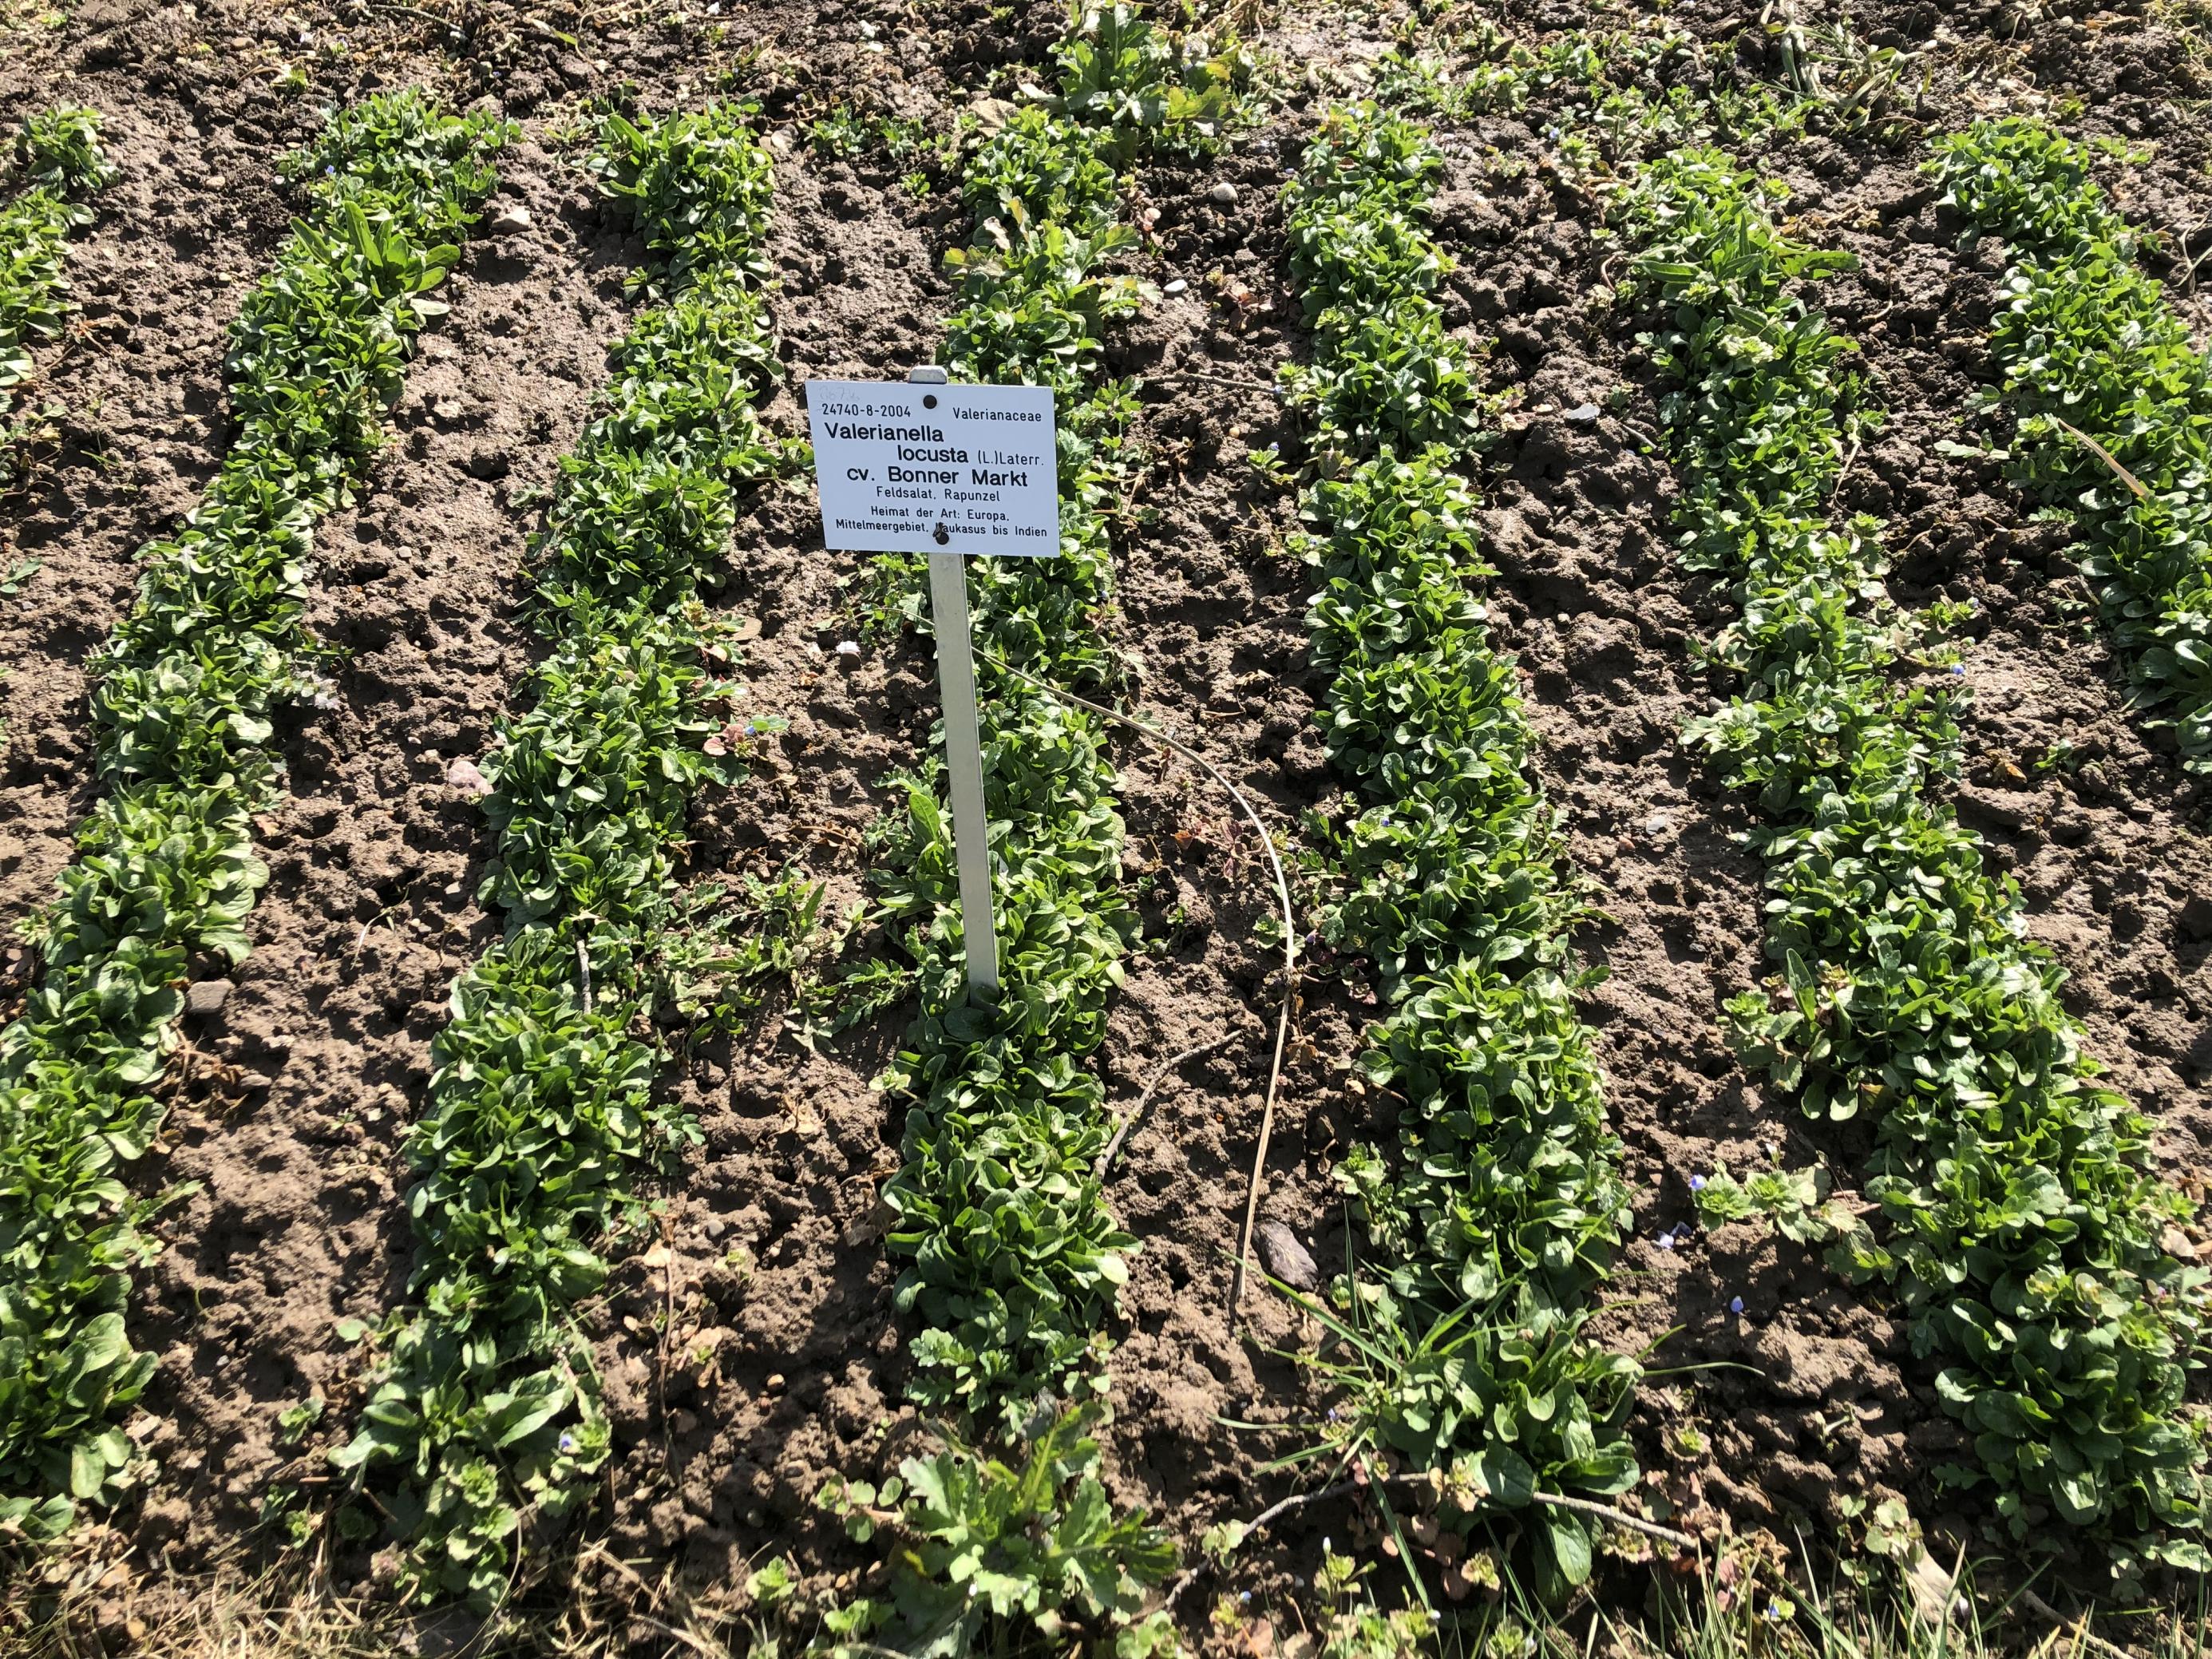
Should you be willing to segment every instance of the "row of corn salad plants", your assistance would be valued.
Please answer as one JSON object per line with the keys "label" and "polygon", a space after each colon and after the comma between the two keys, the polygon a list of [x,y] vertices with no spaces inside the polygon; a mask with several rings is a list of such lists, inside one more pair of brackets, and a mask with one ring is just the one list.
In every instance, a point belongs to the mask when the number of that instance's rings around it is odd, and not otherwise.
{"label": "row of corn salad plants", "polygon": [[2008,399],[2021,416],[2009,463],[2021,483],[2073,512],[2084,570],[2098,588],[2103,617],[2126,663],[2142,704],[2172,729],[2186,769],[2212,775],[2212,358],[2192,344],[2191,328],[2136,261],[2141,238],[2089,176],[2092,152],[2036,120],[1986,120],[1940,142],[1929,170],[1977,235],[2002,237],[2013,258],[1990,346]]}
{"label": "row of corn salad plants", "polygon": [[[1115,771],[1101,718],[1000,669],[999,662],[1095,700],[1111,695],[1109,512],[1127,477],[1135,386],[1103,373],[1108,325],[1139,310],[1145,285],[1113,265],[1138,240],[1121,213],[1128,170],[1154,145],[1201,143],[1228,106],[1228,69],[1120,3],[1081,13],[1059,50],[1059,95],[1018,111],[976,147],[960,179],[972,232],[946,258],[960,285],[941,360],[957,381],[1047,385],[1054,392],[1062,535],[1055,557],[971,560],[968,564],[1003,988],[994,1001],[969,999],[939,735],[908,784],[908,811],[881,830],[885,860],[878,912],[912,960],[922,1010],[884,1085],[909,1097],[902,1168],[886,1188],[889,1250],[908,1260],[896,1296],[925,1325],[911,1342],[913,1398],[956,1414],[947,1452],[907,1461],[884,1486],[836,1481],[820,1497],[860,1539],[886,1529],[901,1540],[882,1591],[829,1610],[817,1651],[964,1654],[1023,1629],[1111,1628],[1117,1655],[1175,1651],[1178,1644],[1165,1613],[1139,1619],[1145,1592],[1174,1567],[1174,1548],[1139,1511],[1116,1513],[1097,1476],[1108,1330],[1135,1242],[1115,1224],[1093,1169],[1110,1131],[1102,1080],[1089,1068],[1138,921],[1118,884],[1125,830],[1114,805]],[[918,617],[921,561],[885,560],[885,580]],[[969,1431],[1008,1447],[1010,1462],[959,1441]]]}
{"label": "row of corn salad plants", "polygon": [[[969,1000],[941,760],[933,751],[910,787],[910,810],[890,840],[884,911],[917,964],[922,1011],[888,1082],[910,1096],[902,1168],[888,1187],[890,1250],[908,1259],[898,1299],[926,1324],[913,1343],[915,1397],[1011,1428],[1039,1392],[1097,1372],[1131,1241],[1109,1214],[1091,1168],[1109,1133],[1101,1082],[1084,1064],[1098,1046],[1136,921],[1118,885],[1124,830],[1113,800],[1115,773],[1099,719],[999,671],[979,659],[978,690],[1003,987],[995,1003]],[[975,227],[968,246],[950,255],[963,304],[948,323],[943,363],[960,380],[1045,384],[1054,391],[1063,532],[1056,557],[970,560],[968,575],[977,652],[1095,699],[1106,690],[1110,659],[1099,621],[1109,600],[1110,552],[1105,514],[1121,477],[1133,389],[1101,376],[1104,329],[1139,307],[1139,283],[1108,266],[1135,238],[1119,216],[1121,182],[1110,131],[1036,106],[1016,112],[970,159],[961,185]]]}
{"label": "row of corn salad plants", "polygon": [[145,548],[137,601],[91,665],[100,797],[54,902],[29,927],[45,974],[0,1040],[0,1522],[43,1533],[65,1526],[76,1501],[112,1498],[138,1462],[113,1419],[143,1389],[155,1359],[132,1349],[125,1327],[131,1272],[156,1249],[141,1228],[155,1205],[125,1187],[121,1167],[143,1156],[164,1118],[160,1087],[195,952],[239,962],[249,953],[246,924],[266,873],[252,849],[250,815],[268,805],[280,782],[272,719],[288,703],[330,703],[302,619],[313,523],[350,494],[378,447],[415,334],[440,305],[428,297],[459,253],[452,244],[496,180],[490,161],[507,134],[498,121],[447,117],[412,93],[395,93],[339,112],[284,171],[304,192],[305,213],[232,327],[225,373],[234,433],[218,473],[179,534]]}
{"label": "row of corn salad plants", "polygon": [[489,1603],[509,1586],[520,1533],[556,1522],[587,1496],[612,1450],[601,1382],[575,1308],[605,1281],[613,1243],[645,1219],[636,1180],[698,1134],[654,1095],[663,1054],[653,1026],[716,947],[693,921],[711,891],[682,891],[688,800],[702,784],[734,781],[764,720],[738,714],[732,627],[702,599],[738,524],[746,487],[778,471],[788,458],[760,422],[757,406],[781,374],[769,303],[772,162],[738,106],[717,105],[642,125],[610,115],[594,160],[608,190],[628,206],[651,263],[633,282],[653,298],[612,351],[614,378],[562,471],[535,554],[527,616],[545,647],[483,765],[496,850],[478,896],[505,915],[505,933],[454,984],[449,1022],[434,1041],[428,1106],[406,1142],[416,1257],[409,1305],[386,1321],[376,1386],[336,1464],[382,1489],[374,1498],[403,1547],[402,1592]]}
{"label": "row of corn salad plants", "polygon": [[[927,1325],[914,1343],[915,1398],[1012,1430],[1039,1393],[1096,1376],[1132,1241],[1113,1220],[1091,1170],[1109,1131],[1100,1080],[1084,1064],[1103,1039],[1107,1008],[1137,921],[1118,887],[1124,830],[1113,802],[1114,773],[1100,718],[1006,673],[983,659],[977,674],[1004,988],[992,1004],[968,1000],[942,768],[933,751],[911,784],[909,814],[893,831],[884,912],[916,964],[922,1012],[888,1083],[915,1097],[905,1124],[905,1164],[884,1194],[897,1218],[887,1243],[910,1261],[898,1295]],[[1110,602],[1109,513],[1127,465],[1124,435],[1136,407],[1133,385],[1103,375],[1106,327],[1139,309],[1143,285],[1111,267],[1138,240],[1121,216],[1123,173],[1161,130],[1193,118],[1169,106],[1176,49],[1128,6],[1084,16],[1062,47],[1060,97],[1018,112],[968,159],[960,189],[973,226],[968,246],[948,253],[962,307],[948,321],[943,364],[959,380],[1048,385],[1054,392],[1062,536],[1056,557],[971,560],[968,574],[978,653],[1096,700],[1109,688],[1111,657],[1100,625]]]}
{"label": "row of corn salad plants", "polygon": [[1452,262],[1425,222],[1443,161],[1425,129],[1370,104],[1333,110],[1285,195],[1292,274],[1312,334],[1311,362],[1285,370],[1289,404],[1304,415],[1314,474],[1302,505],[1320,584],[1308,616],[1314,663],[1333,677],[1316,719],[1352,798],[1323,833],[1338,895],[1323,927],[1329,943],[1371,958],[1387,1012],[1358,1060],[1360,1073],[1398,1102],[1397,1146],[1355,1147],[1340,1167],[1364,1235],[1364,1251],[1319,1314],[1334,1337],[1321,1362],[1347,1390],[1337,1441],[1354,1456],[1385,1449],[1437,1480],[1447,1522],[1459,1531],[1502,1511],[1526,1519],[1539,1581],[1550,1594],[1583,1581],[1591,1571],[1592,1534],[1571,1510],[1530,1508],[1541,1492],[1597,1497],[1627,1490],[1638,1471],[1621,1425],[1640,1370],[1589,1338],[1591,1296],[1632,1221],[1590,1040],[1572,1002],[1590,975],[1576,969],[1569,936],[1587,908],[1552,810],[1528,775],[1533,745],[1513,666],[1487,640],[1469,468],[1482,404],[1476,367],[1434,297]]}
{"label": "row of corn salad plants", "polygon": [[[993,659],[1095,699],[1109,687],[1110,509],[1129,464],[1125,434],[1136,407],[1133,385],[1103,376],[1106,327],[1139,311],[1144,284],[1111,267],[1138,240],[1121,216],[1124,175],[1148,139],[1141,118],[1120,120],[1164,83],[1175,49],[1126,5],[1085,15],[1062,46],[1060,97],[1018,112],[977,147],[960,180],[972,234],[945,259],[959,279],[960,309],[948,320],[944,364],[961,381],[1048,385],[1054,392],[1062,536],[1056,557],[971,560],[969,568],[1004,988],[994,1003],[968,1000],[938,733],[890,837],[883,911],[916,965],[922,1012],[886,1083],[910,1095],[903,1167],[887,1188],[892,1252],[910,1258],[898,1296],[928,1327],[914,1341],[915,1398],[1012,1431],[1039,1393],[1095,1379],[1132,1242],[1114,1223],[1091,1169],[1108,1134],[1102,1082],[1084,1065],[1103,1040],[1108,1005],[1137,922],[1118,885],[1124,830],[1113,801],[1115,774],[1099,718],[999,670]],[[918,580],[919,562],[894,569],[894,580]],[[1169,122],[1164,96],[1152,116]]]}
{"label": "row of corn salad plants", "polygon": [[32,346],[58,335],[70,307],[63,250],[70,233],[92,222],[93,210],[86,199],[109,184],[116,171],[98,142],[99,116],[89,108],[64,105],[28,117],[15,140],[9,176],[25,185],[0,211],[0,486],[11,482],[13,440],[6,416],[15,390],[33,374]]}
{"label": "row of corn salad plants", "polygon": [[1931,618],[1901,612],[1885,598],[1878,523],[1834,520],[1827,504],[1853,434],[1879,419],[1844,363],[1852,348],[1803,297],[1807,281],[1850,263],[1782,234],[1771,216],[1780,193],[1716,151],[1683,151],[1644,167],[1616,202],[1632,256],[1628,292],[1658,310],[1653,357],[1674,387],[1661,403],[1667,441],[1685,481],[1678,511],[1684,565],[1725,581],[1741,611],[1713,643],[1713,657],[1743,676],[1743,691],[1686,732],[1734,786],[1753,793],[1763,821],[1750,840],[1766,862],[1768,951],[1785,969],[1770,990],[1732,999],[1728,1016],[1744,1057],[1820,1121],[1869,1120],[1875,1141],[1863,1188],[1881,1215],[1848,1231],[1832,1258],[1853,1278],[1894,1287],[1917,1354],[1936,1361],[1942,1402],[1972,1432],[1975,1460],[1936,1471],[1943,1482],[1984,1490],[2014,1534],[2062,1554],[2098,1539],[2123,1582],[2152,1562],[2205,1567],[2207,1445],[2202,1418],[2186,1401],[2190,1369],[2204,1340],[2205,1273],[2178,1263],[2160,1238],[2191,1206],[2157,1179],[2146,1152],[2150,1125],[2100,1077],[2057,993],[2063,975],[2046,950],[2026,939],[2019,893],[1934,792],[1958,760],[1949,687],[1956,659]]}

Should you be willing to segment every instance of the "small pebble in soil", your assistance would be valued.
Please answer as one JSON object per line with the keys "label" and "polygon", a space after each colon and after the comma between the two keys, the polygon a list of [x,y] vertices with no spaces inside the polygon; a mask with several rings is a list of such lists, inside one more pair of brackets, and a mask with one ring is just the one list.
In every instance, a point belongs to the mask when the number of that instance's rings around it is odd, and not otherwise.
{"label": "small pebble in soil", "polygon": [[200,1017],[210,1016],[220,1011],[227,999],[236,987],[228,977],[197,981],[189,987],[185,994],[185,1010],[190,1014]]}
{"label": "small pebble in soil", "polygon": [[1164,285],[1162,291],[1164,295],[1171,296],[1188,291],[1188,284],[1185,279],[1176,278]]}
{"label": "small pebble in soil", "polygon": [[1569,422],[1582,424],[1594,424],[1598,419],[1601,413],[1596,404],[1590,403],[1585,403],[1566,411],[1564,418]]}
{"label": "small pebble in soil", "polygon": [[1269,1219],[1261,1223],[1255,1232],[1263,1264],[1273,1277],[1303,1291],[1317,1290],[1321,1279],[1316,1261],[1290,1227],[1279,1220]]}
{"label": "small pebble in soil", "polygon": [[459,757],[451,762],[445,769],[445,780],[448,786],[463,790],[471,794],[480,797],[493,793],[493,786],[472,761],[465,757]]}
{"label": "small pebble in soil", "polygon": [[1212,185],[1208,192],[1209,200],[1216,205],[1224,206],[1233,206],[1238,199],[1237,187],[1232,183],[1223,180]]}

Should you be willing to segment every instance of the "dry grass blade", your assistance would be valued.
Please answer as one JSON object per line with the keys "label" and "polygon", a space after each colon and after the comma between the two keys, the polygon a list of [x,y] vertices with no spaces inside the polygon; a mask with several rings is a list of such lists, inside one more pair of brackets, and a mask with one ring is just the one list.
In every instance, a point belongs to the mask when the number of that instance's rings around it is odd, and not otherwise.
{"label": "dry grass blade", "polygon": [[2105,1656],[2106,1659],[2137,1659],[2128,1650],[2095,1634],[2088,1629],[2087,1616],[2071,1617],[2061,1613],[2030,1588],[2021,1591],[2020,1600],[2024,1606],[2063,1628],[2079,1650],[2085,1650]]}
{"label": "dry grass blade", "polygon": [[1103,1181],[1122,1144],[1143,1115],[1152,1097],[1163,1084],[1186,1062],[1220,1048],[1233,1039],[1228,1035],[1184,1049],[1158,1067],[1129,1111],[1124,1115],[1094,1166],[1094,1174]]}
{"label": "dry grass blade", "polygon": [[2150,492],[2110,451],[2096,440],[2057,415],[2045,412],[2045,417],[2089,449],[2140,499],[2148,499]]}

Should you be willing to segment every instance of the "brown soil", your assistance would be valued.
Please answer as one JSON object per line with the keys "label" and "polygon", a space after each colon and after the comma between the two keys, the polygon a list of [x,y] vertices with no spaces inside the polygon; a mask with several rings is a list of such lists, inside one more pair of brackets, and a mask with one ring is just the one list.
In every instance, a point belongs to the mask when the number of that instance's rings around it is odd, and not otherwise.
{"label": "brown soil", "polygon": [[[263,824],[272,880],[222,1012],[189,1030],[198,1052],[148,1181],[195,1181],[134,1301],[138,1340],[162,1357],[136,1432],[161,1464],[155,1487],[81,1547],[185,1575],[273,1547],[254,1518],[345,1427],[362,1376],[333,1326],[401,1299],[410,1259],[398,1153],[453,975],[495,926],[473,898],[487,842],[470,799],[444,781],[447,763],[482,754],[531,649],[516,608],[533,490],[551,477],[629,313],[620,278],[636,253],[595,202],[565,134],[580,99],[634,79],[647,108],[702,95],[732,64],[779,131],[778,309],[794,383],[811,374],[888,375],[924,361],[949,295],[937,255],[959,233],[942,192],[921,201],[881,157],[815,153],[806,124],[857,97],[938,125],[985,94],[1005,95],[1058,31],[1041,3],[992,22],[978,0],[933,9],[927,21],[877,1],[732,6],[682,23],[545,14],[578,47],[497,7],[457,40],[405,11],[94,0],[55,30],[0,36],[0,115],[13,119],[58,89],[102,108],[122,176],[73,250],[83,323],[40,388],[74,422],[28,498],[0,505],[0,536],[48,568],[1,617],[9,750],[0,772],[0,909],[11,920],[49,890],[88,798],[82,665],[130,590],[131,551],[162,532],[211,471],[222,442],[221,334],[285,229],[270,161],[314,127],[317,107],[377,83],[492,97],[526,124],[495,207],[523,206],[529,228],[483,236],[470,250],[360,503],[323,526],[314,622],[346,650],[338,708],[286,737],[292,795]],[[1720,1003],[1767,972],[1745,811],[1677,741],[1727,688],[1695,655],[1724,614],[1672,561],[1668,477],[1633,319],[1613,310],[1595,206],[1552,167],[1546,106],[1442,136],[1453,160],[1437,221],[1460,268],[1451,321],[1494,337],[1493,388],[1506,398],[1484,514],[1498,642],[1519,656],[1540,767],[1607,917],[1583,942],[1612,976],[1589,996],[1630,1177],[1647,1195],[1603,1330],[1684,1372],[1638,1408],[1647,1462],[1739,1529],[1834,1534],[1838,1498],[1912,1479],[1955,1439],[1893,1325],[1812,1253],[1743,1225],[1659,1249],[1661,1228],[1692,1221],[1688,1176],[1826,1158],[1848,1187],[1857,1148],[1808,1133],[1722,1041]],[[1805,224],[1863,260],[1831,288],[1893,416],[1852,471],[1848,505],[1891,516],[1900,598],[1974,598],[1982,620],[1960,807],[2015,870],[2117,1081],[2160,1115],[2176,1178],[2200,1181],[2212,1143],[2212,982],[2196,912],[2212,885],[2199,809],[2169,755],[2125,711],[2059,538],[1992,472],[1938,458],[1986,363],[1990,258],[1966,260],[1904,149],[1808,138],[1761,161],[1800,185]],[[592,1315],[622,1450],[592,1529],[647,1578],[729,1588],[762,1553],[796,1548],[825,1573],[867,1559],[814,1520],[811,1500],[830,1473],[884,1470],[915,1438],[874,1192],[897,1161],[896,1109],[870,1088],[904,1013],[813,1055],[777,1033],[698,1046],[667,1069],[707,1140]],[[1117,1419],[1108,1449],[1116,1497],[1152,1508],[1185,1543],[1290,1489],[1259,1470],[1325,1401],[1273,1350],[1302,1340],[1290,1310],[1257,1285],[1233,1339],[1224,1315],[1244,1179],[1256,1139],[1279,959],[1255,927],[1273,907],[1260,855],[1217,787],[1188,763],[1133,737],[1122,751],[1127,873],[1148,920],[1099,1064],[1127,1110],[1171,1057],[1226,1039],[1174,1068],[1130,1138],[1109,1193],[1142,1243],[1111,1368]],[[1267,446],[1297,454],[1267,381],[1302,346],[1273,196],[1326,93],[1297,94],[1202,165],[1156,166],[1141,189],[1159,210],[1139,266],[1168,294],[1115,343],[1115,368],[1143,376],[1150,464],[1120,530],[1119,618],[1140,714],[1199,742],[1276,823],[1328,799],[1333,786],[1304,717],[1320,688],[1307,666],[1294,502],[1246,461]],[[935,705],[927,651],[913,639],[833,647],[860,634],[858,568],[823,556],[810,492],[762,491],[732,546],[720,604],[761,623],[746,673],[791,728],[751,784],[698,805],[702,869],[814,873],[836,905],[865,892],[863,833]],[[1942,67],[1921,112],[1932,131],[1995,104],[2003,76],[2080,93],[2090,130],[2166,141],[2123,199],[2153,224],[2200,234],[2209,211],[2199,130],[2174,112],[2202,91],[2173,34],[2124,14],[2094,18],[2098,52],[2074,51],[2071,22],[1882,7],[1877,21]],[[1357,964],[1310,963],[1262,1213],[1328,1268],[1343,1257],[1330,1168],[1374,1117],[1342,1085],[1370,1012]],[[1353,1523],[1324,1504],[1255,1540],[1231,1587],[1291,1621],[1322,1536]],[[1354,87],[1395,24],[1350,13],[1291,19],[1271,45]],[[305,1450],[276,1443],[281,1409],[320,1388],[332,1401]],[[1581,7],[1498,7],[1530,40],[1593,21]],[[604,1553],[580,1571],[617,1605],[632,1596]],[[2063,738],[2088,763],[2045,776],[2033,763]],[[1702,1425],[1710,1449],[1679,1459],[1672,1429]],[[367,1553],[340,1551],[339,1588],[366,1580]],[[311,95],[279,89],[280,64],[306,62]]]}

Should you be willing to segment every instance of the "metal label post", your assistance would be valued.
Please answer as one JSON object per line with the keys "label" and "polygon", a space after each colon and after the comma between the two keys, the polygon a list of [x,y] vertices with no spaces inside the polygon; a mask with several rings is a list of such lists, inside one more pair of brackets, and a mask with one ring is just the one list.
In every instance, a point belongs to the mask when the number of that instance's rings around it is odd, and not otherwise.
{"label": "metal label post", "polygon": [[[969,990],[973,997],[995,999],[1000,985],[993,899],[988,812],[982,777],[979,716],[963,554],[941,548],[928,554],[932,616],[939,662],[951,805]],[[927,365],[911,371],[910,383],[943,385],[948,380],[945,368]]]}

